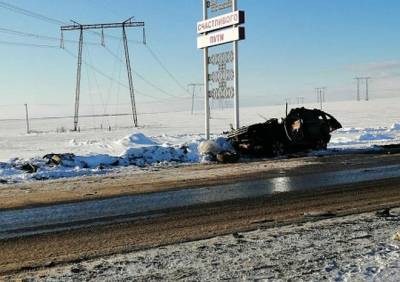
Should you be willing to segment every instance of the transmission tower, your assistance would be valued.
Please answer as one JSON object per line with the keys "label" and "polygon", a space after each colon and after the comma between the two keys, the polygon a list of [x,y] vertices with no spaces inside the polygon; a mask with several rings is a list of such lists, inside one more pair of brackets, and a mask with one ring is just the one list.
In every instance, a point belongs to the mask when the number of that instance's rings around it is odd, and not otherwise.
{"label": "transmission tower", "polygon": [[191,111],[192,116],[194,112],[194,104],[196,89],[198,87],[200,88],[204,86],[204,84],[202,83],[190,83],[189,85],[188,83],[188,88],[192,88],[192,98]]}
{"label": "transmission tower", "polygon": [[365,100],[368,101],[369,101],[369,80],[372,78],[370,77],[358,77],[354,78],[357,80],[357,101],[360,101],[360,80],[365,80]]}
{"label": "transmission tower", "polygon": [[317,87],[319,88],[315,88],[317,96],[317,103],[321,104],[320,105],[320,109],[322,110],[322,105],[324,101],[325,103],[325,95],[326,87]]}
{"label": "transmission tower", "polygon": [[73,31],[78,30],[80,31],[78,51],[77,76],[76,79],[75,104],[74,121],[74,131],[78,131],[79,106],[80,92],[81,70],[82,60],[83,38],[83,30],[90,30],[101,29],[101,45],[105,47],[104,34],[104,29],[121,28],[124,46],[125,54],[126,66],[127,70],[130,94],[131,102],[132,115],[134,127],[138,126],[136,107],[132,75],[131,65],[129,55],[128,42],[126,32],[126,28],[133,27],[143,27],[143,43],[145,44],[144,22],[140,22],[132,21],[133,17],[121,23],[113,23],[91,24],[85,24],[83,25],[73,21],[74,25],[69,25],[61,26],[61,41],[60,46],[63,47],[63,31]]}
{"label": "transmission tower", "polygon": [[360,101],[360,80],[363,78],[359,77],[355,77],[357,78],[353,78],[357,81],[357,101]]}
{"label": "transmission tower", "polygon": [[365,78],[366,86],[366,93],[365,100],[368,101],[369,101],[369,79],[371,79],[371,77],[365,77],[364,80]]}

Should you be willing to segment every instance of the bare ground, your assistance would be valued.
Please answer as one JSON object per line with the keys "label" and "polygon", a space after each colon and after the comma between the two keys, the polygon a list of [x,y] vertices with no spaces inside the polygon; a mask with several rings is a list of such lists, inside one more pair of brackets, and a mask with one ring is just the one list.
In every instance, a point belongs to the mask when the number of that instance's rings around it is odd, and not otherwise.
{"label": "bare ground", "polygon": [[400,277],[400,242],[393,239],[393,235],[400,230],[400,209],[392,210],[390,217],[385,217],[371,213],[327,219],[315,222],[302,223],[238,233],[232,235],[220,236],[209,239],[172,245],[85,261],[17,275],[27,281],[146,281],[153,280],[174,281],[178,280],[195,281],[237,280],[304,281],[398,281]]}
{"label": "bare ground", "polygon": [[[51,276],[68,279],[74,279],[75,275],[63,270],[58,274],[51,272],[54,266],[58,266],[62,269],[69,269],[71,262],[84,263],[92,258],[93,262],[112,259],[111,255],[124,256],[129,253],[134,257],[138,251],[155,252],[171,248],[165,246],[216,237],[253,230],[286,230],[276,227],[286,225],[310,222],[326,217],[336,217],[373,211],[386,207],[400,207],[400,179],[390,179],[295,193],[281,193],[262,198],[242,200],[166,211],[159,217],[154,218],[150,217],[125,223],[106,225],[58,233],[46,234],[0,241],[0,275],[5,275],[2,279],[12,279],[20,277],[47,277]],[[2,209],[48,204],[54,202],[78,201],[90,198],[101,198],[123,194],[143,193],[190,187],[207,184],[236,181],[245,179],[264,178],[286,175],[294,175],[336,170],[384,165],[398,164],[400,159],[399,155],[349,155],[276,161],[260,161],[243,164],[227,165],[192,166],[168,169],[136,175],[114,176],[57,181],[29,183],[0,189],[0,195],[5,197],[2,203]],[[209,276],[205,277],[197,271],[189,271],[186,277],[196,279],[221,279],[225,277],[210,272],[228,267],[222,258],[221,263],[213,260],[206,270]],[[247,270],[253,267],[259,267],[250,263],[249,268],[242,262],[238,262],[236,274],[229,276],[227,272],[223,272],[230,278],[251,277],[259,275],[274,275],[279,278],[293,276],[280,276],[274,272],[267,273]],[[116,268],[125,277],[137,276],[137,278],[151,279],[148,274],[132,273],[130,259],[125,264]],[[104,271],[97,273],[82,272],[83,278],[104,278],[101,273],[108,273]],[[160,279],[163,275],[168,279],[185,278],[186,273],[182,277],[170,276],[169,272],[160,272]],[[154,269],[170,269],[165,261]],[[314,232],[307,231],[307,237]],[[73,274],[81,270],[72,270]],[[236,255],[240,256],[240,248]]]}

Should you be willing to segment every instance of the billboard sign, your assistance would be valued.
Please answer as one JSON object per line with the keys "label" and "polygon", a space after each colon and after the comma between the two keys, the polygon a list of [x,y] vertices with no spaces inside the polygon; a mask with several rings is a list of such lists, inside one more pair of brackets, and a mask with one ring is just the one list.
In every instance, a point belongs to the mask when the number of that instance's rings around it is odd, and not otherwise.
{"label": "billboard sign", "polygon": [[204,86],[205,106],[205,135],[208,140],[210,137],[210,99],[226,100],[233,99],[235,128],[239,128],[239,109],[238,56],[238,41],[245,39],[245,29],[242,25],[245,21],[245,12],[237,10],[237,0],[203,0],[203,17],[202,21],[197,22],[197,48],[203,51]]}
{"label": "billboard sign", "polygon": [[201,21],[197,23],[197,33],[199,34],[208,32],[228,27],[235,25],[239,25],[244,23],[245,21],[245,15],[244,11],[235,11],[230,13],[229,13],[209,19]]}
{"label": "billboard sign", "polygon": [[209,33],[205,35],[202,35],[197,38],[197,48],[201,49],[207,47],[215,46],[231,42],[245,39],[245,31],[244,27],[235,27],[233,28],[228,28],[214,32]]}

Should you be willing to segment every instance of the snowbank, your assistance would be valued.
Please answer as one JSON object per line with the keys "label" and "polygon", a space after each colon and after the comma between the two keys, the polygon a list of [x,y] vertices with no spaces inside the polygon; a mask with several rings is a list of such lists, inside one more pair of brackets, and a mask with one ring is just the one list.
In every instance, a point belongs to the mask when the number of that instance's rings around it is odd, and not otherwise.
{"label": "snowbank", "polygon": [[[115,142],[126,147],[125,152],[119,156],[115,156],[107,154],[90,154],[85,156],[70,154],[51,154],[47,155],[43,158],[34,158],[26,159],[16,158],[6,162],[0,162],[0,183],[9,183],[27,180],[38,180],[87,175],[103,174],[119,167],[133,166],[139,168],[157,164],[180,163],[195,163],[200,161],[198,146],[201,140],[175,145],[159,144],[151,138],[146,136],[142,133],[135,133]],[[59,163],[52,162],[51,157],[55,155],[59,159]],[[74,141],[69,142],[75,146],[83,145]],[[28,164],[32,171],[28,171],[23,167]]]}

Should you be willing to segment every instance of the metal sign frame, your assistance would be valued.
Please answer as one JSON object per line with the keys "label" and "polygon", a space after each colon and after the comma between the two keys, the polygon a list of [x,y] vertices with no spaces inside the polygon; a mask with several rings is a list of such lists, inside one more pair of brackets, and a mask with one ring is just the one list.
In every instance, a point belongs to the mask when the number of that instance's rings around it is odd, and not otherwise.
{"label": "metal sign frame", "polygon": [[[239,119],[239,91],[238,52],[238,40],[244,39],[244,27],[239,27],[240,24],[244,23],[244,11],[237,11],[237,0],[226,0],[221,3],[217,0],[203,0],[203,20],[197,23],[197,31],[199,34],[198,43],[198,48],[203,49],[204,80],[205,110],[205,135],[206,139],[210,139],[210,98],[233,98],[234,102],[234,126],[237,130],[240,126]],[[213,55],[209,58],[209,49],[213,46],[231,43],[232,45],[232,51]],[[212,12],[227,9],[232,6],[232,12],[209,19],[208,16],[208,9]],[[218,71],[209,74],[209,64],[218,65]],[[233,69],[227,71],[226,66],[227,61],[223,61],[228,59],[232,63]],[[210,91],[210,81],[219,84],[219,88],[215,88]],[[233,85],[227,88],[227,81],[233,81]],[[209,37],[218,35],[221,37],[213,38]],[[202,30],[199,32],[199,25],[201,25]]]}

